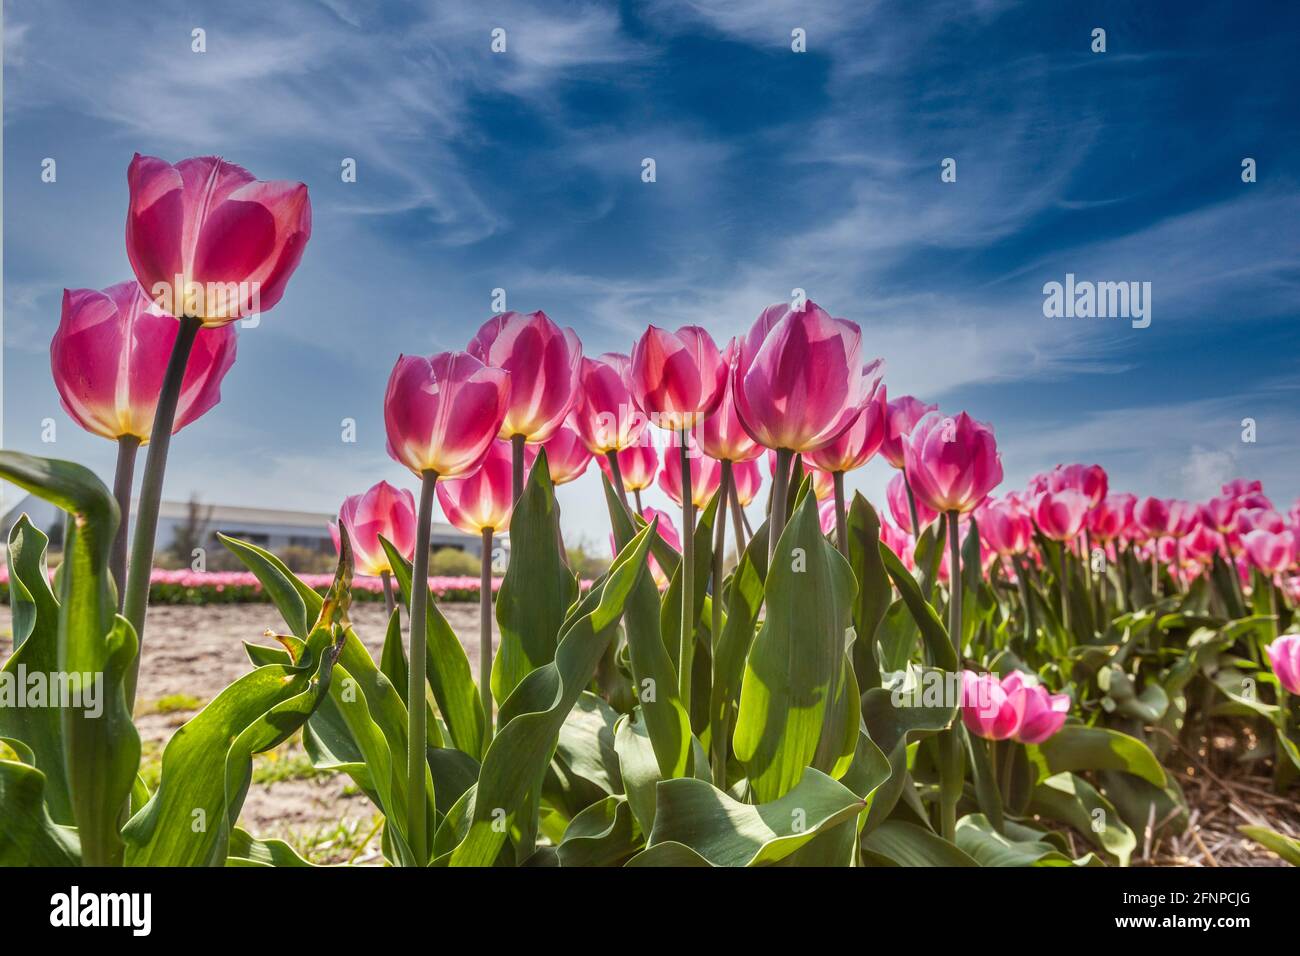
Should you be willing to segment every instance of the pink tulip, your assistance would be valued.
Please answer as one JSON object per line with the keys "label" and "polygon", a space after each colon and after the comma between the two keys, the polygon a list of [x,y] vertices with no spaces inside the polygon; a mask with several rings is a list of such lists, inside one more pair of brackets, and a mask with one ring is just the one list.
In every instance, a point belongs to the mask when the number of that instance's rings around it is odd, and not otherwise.
{"label": "pink tulip", "polygon": [[937,405],[923,403],[911,396],[905,395],[887,403],[888,410],[880,452],[883,457],[895,468],[901,470],[905,463],[905,444],[915,424],[929,413],[937,410]]}
{"label": "pink tulip", "polygon": [[738,361],[739,345],[737,339],[732,338],[723,354],[723,360],[728,371],[725,381],[723,398],[715,411],[704,421],[700,436],[700,443],[705,454],[720,461],[740,462],[758,457],[762,451],[744,429],[737,415],[734,390],[735,386],[734,377],[731,373]]}
{"label": "pink tulip", "polygon": [[[384,480],[363,493],[345,498],[339,512],[339,520],[348,533],[353,551],[356,573],[375,577],[393,570],[385,550],[378,540],[381,535],[389,541],[404,558],[411,561],[415,551],[417,518],[414,498],[410,490],[398,489]],[[331,521],[328,526],[337,551],[341,545],[337,522]]]}
{"label": "pink tulip", "polygon": [[[910,512],[903,472],[899,471],[889,482],[886,489],[886,501],[896,525],[905,532],[914,535],[919,534],[918,530],[911,527]],[[937,519],[937,513],[917,497],[916,506],[918,520],[922,531]]]}
{"label": "pink tulip", "polygon": [[922,501],[937,511],[956,511],[964,513],[973,510],[1003,478],[1002,466],[991,427],[962,412],[955,419],[932,414],[917,424],[909,437],[905,455],[905,470],[918,504]]}
{"label": "pink tulip", "polygon": [[[564,423],[540,446],[546,450],[549,475],[554,485],[562,485],[577,479],[585,472],[593,457],[576,430],[570,424]],[[536,453],[530,444],[525,454],[527,467],[531,469]]]}
{"label": "pink tulip", "polygon": [[1223,534],[1233,530],[1234,524],[1233,520],[1237,509],[1237,501],[1233,496],[1223,495],[1211,499],[1200,506],[1200,514],[1202,522],[1210,528]]}
{"label": "pink tulip", "polygon": [[628,384],[630,358],[618,353],[605,353],[595,360],[583,358],[580,366],[579,393],[570,419],[593,455],[603,456],[610,451],[625,449],[638,444],[648,423],[644,413],[634,404]]}
{"label": "pink tulip", "polygon": [[438,501],[447,520],[461,531],[478,536],[486,529],[500,532],[508,529],[513,504],[512,495],[512,449],[509,441],[495,440],[490,443],[478,469],[462,477],[438,480],[436,487]]}
{"label": "pink tulip", "polygon": [[[664,511],[647,506],[641,510],[641,516],[648,523],[653,523],[657,517],[656,533],[673,549],[680,552],[681,548],[681,539],[670,517]],[[651,551],[648,557],[647,565],[658,588],[662,591],[669,586],[670,581]],[[611,554],[617,555],[617,544],[611,532],[610,539]]]}
{"label": "pink tulip", "polygon": [[866,404],[850,425],[828,444],[805,454],[805,461],[817,468],[829,473],[852,471],[862,466],[874,456],[881,446],[884,435],[888,406],[881,388]]}
{"label": "pink tulip", "polygon": [[[692,493],[692,502],[698,508],[702,509],[707,506],[720,486],[721,466],[718,461],[700,454],[697,446],[692,445],[689,450]],[[663,466],[658,479],[659,487],[678,505],[682,505],[682,480],[680,449],[672,449],[664,455]]]}
{"label": "pink tulip", "polygon": [[852,423],[879,383],[881,364],[878,359],[863,369],[861,359],[861,334],[857,324],[833,317],[809,300],[799,312],[784,304],[772,305],[761,314],[742,343],[735,371],[737,413],[744,428],[755,441],[766,447],[803,453],[827,445]]}
{"label": "pink tulip", "polygon": [[830,536],[836,533],[837,512],[834,500],[831,498],[820,502],[818,506],[819,524],[824,535]]}
{"label": "pink tulip", "polygon": [[1089,513],[1087,523],[1088,530],[1092,538],[1099,542],[1105,543],[1121,537],[1126,529],[1126,507],[1131,514],[1131,505],[1126,499],[1132,496],[1108,495],[1095,505]]}
{"label": "pink tulip", "polygon": [[[625,490],[630,492],[644,489],[653,484],[659,469],[659,456],[652,444],[644,443],[627,447],[616,453]],[[612,483],[614,479],[607,456],[602,455],[596,457],[597,464]]]}
{"label": "pink tulip", "polygon": [[650,326],[634,346],[628,370],[628,382],[633,398],[641,410],[659,427],[675,431],[692,428],[714,412],[723,399],[728,368],[713,339],[705,329],[697,326],[685,326],[674,332]]}
{"label": "pink tulip", "polygon": [[734,463],[733,468],[733,491],[742,508],[747,506],[755,499],[762,484],[761,474],[756,460],[749,460]]}
{"label": "pink tulip", "polygon": [[1015,705],[1021,714],[1019,725],[1013,735],[1016,740],[1025,744],[1039,744],[1051,737],[1064,725],[1070,706],[1070,697],[1066,694],[1050,694],[1041,684],[1028,682],[1019,671],[1013,671],[1001,680],[1001,687],[1013,701],[1019,695],[1023,697],[1023,705]]}
{"label": "pink tulip", "polygon": [[1172,499],[1167,502],[1169,510],[1169,533],[1172,537],[1181,538],[1189,534],[1197,527],[1199,520],[1199,509],[1193,504],[1184,500]]}
{"label": "pink tulip", "polygon": [[1102,466],[1094,465],[1071,464],[1073,465],[1059,465],[1047,475],[1047,490],[1055,492],[1066,489],[1071,489],[1079,492],[1089,499],[1089,506],[1096,506],[1106,497],[1108,490],[1108,477]]}
{"label": "pink tulip", "polygon": [[[165,371],[180,326],[173,317],[158,312],[133,280],[100,290],[64,290],[61,319],[51,343],[51,371],[65,411],[87,431],[112,439],[130,435],[148,443]],[[236,334],[233,328],[201,329],[189,356],[177,404],[173,434],[219,403],[221,382],[236,358]]]}
{"label": "pink tulip", "polygon": [[500,430],[509,397],[509,372],[486,366],[466,352],[442,352],[428,358],[400,355],[388,382],[384,406],[389,455],[419,476],[430,470],[442,478],[460,477],[476,471]]}
{"label": "pink tulip", "polygon": [[1290,530],[1275,532],[1261,529],[1257,529],[1245,534],[1241,540],[1246,554],[1253,565],[1266,575],[1273,576],[1289,568],[1295,560],[1295,538]]}
{"label": "pink tulip", "polygon": [[976,674],[968,670],[963,670],[961,711],[963,721],[970,732],[982,738],[993,740],[1004,740],[1010,738],[1019,727],[1025,703],[1025,694],[1009,695],[994,675],[986,673]]}
{"label": "pink tulip", "polygon": [[1056,541],[1069,541],[1075,538],[1081,530],[1089,509],[1089,499],[1081,492],[1068,487],[1055,492],[1049,491],[1040,496],[1034,508],[1034,521],[1045,536]]}
{"label": "pink tulip", "polygon": [[1221,537],[1204,524],[1198,524],[1194,532],[1185,538],[1182,545],[1183,554],[1188,558],[1200,562],[1210,562],[1215,554],[1223,546]]}
{"label": "pink tulip", "polygon": [[1255,530],[1262,530],[1277,534],[1287,529],[1286,521],[1281,515],[1271,509],[1259,508],[1242,508],[1236,512],[1234,519],[1237,533],[1243,535]]}
{"label": "pink tulip", "polygon": [[914,547],[912,539],[908,534],[896,528],[886,521],[881,521],[881,540],[901,559],[910,571],[913,567],[913,557]]}
{"label": "pink tulip", "polygon": [[1138,528],[1149,538],[1158,538],[1169,534],[1171,522],[1169,504],[1167,500],[1149,496],[1141,499],[1135,504],[1134,518]]}
{"label": "pink tulip", "polygon": [[1293,634],[1278,638],[1265,648],[1275,675],[1283,688],[1291,694],[1300,695],[1300,635]]}
{"label": "pink tulip", "polygon": [[1257,480],[1248,480],[1239,478],[1221,486],[1222,495],[1232,498],[1237,498],[1256,493],[1262,493],[1262,482]]}
{"label": "pink tulip", "polygon": [[577,400],[582,360],[581,342],[571,328],[558,328],[542,311],[526,314],[510,311],[494,316],[482,325],[467,347],[468,352],[486,365],[506,369],[510,374],[510,397],[499,437],[507,439],[520,434],[531,444],[544,442],[559,429]]}
{"label": "pink tulip", "polygon": [[[1007,502],[989,502],[976,511],[975,515],[980,531],[982,543],[986,543],[997,554],[1007,556],[1024,553],[1033,541],[1033,527],[1029,518],[1017,508]],[[906,501],[901,504],[906,510]]]}
{"label": "pink tulip", "polygon": [[141,287],[163,311],[175,316],[193,315],[211,327],[270,310],[280,299],[311,235],[311,208],[306,185],[297,182],[256,180],[247,170],[213,156],[185,159],[175,165],[136,153],[128,169],[129,205],[126,227],[127,254]]}

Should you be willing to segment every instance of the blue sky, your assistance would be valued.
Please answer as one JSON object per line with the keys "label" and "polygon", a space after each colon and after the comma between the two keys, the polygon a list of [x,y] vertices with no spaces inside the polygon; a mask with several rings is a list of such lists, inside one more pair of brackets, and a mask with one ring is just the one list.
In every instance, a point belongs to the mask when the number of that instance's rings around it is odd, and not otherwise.
{"label": "blue sky", "polygon": [[[627,349],[645,325],[703,324],[724,340],[799,286],[833,313],[861,323],[869,355],[885,357],[891,394],[911,393],[994,424],[1010,488],[1059,461],[1099,461],[1117,490],[1201,498],[1235,475],[1256,476],[1283,506],[1300,494],[1300,295],[1300,7],[1293,3],[784,2],[510,3],[440,4],[338,0],[114,3],[4,2],[4,442],[9,447],[84,461],[111,479],[112,444],[80,432],[59,408],[47,369],[62,287],[103,287],[131,275],[123,246],[127,165],[134,150],[171,159],[216,152],[266,178],[302,179],[311,188],[315,234],[282,303],[242,336],[220,406],[174,439],[167,497],[325,510],[381,478],[412,484],[384,452],[381,396],[396,355],[464,347],[502,286],[512,309],[544,311],[578,331],[590,353]],[[1071,272],[1083,280],[1152,282],[1152,322],[1044,318],[1042,286]],[[560,493],[567,531],[604,547],[606,523],[594,471]],[[889,467],[875,461],[848,481],[879,502]],[[40,182],[42,158],[58,160],[58,182]],[[340,441],[341,419],[357,419],[357,443]],[[1107,53],[1090,52],[1092,28],[1106,29]],[[342,158],[357,159],[357,183],[341,182]],[[1241,442],[1241,419],[1256,419],[1258,442]],[[807,31],[807,53],[790,51],[791,29]],[[1258,182],[1242,183],[1242,158],[1257,160]],[[656,159],[657,183],[641,182],[642,158]],[[206,30],[207,53],[190,52],[193,28]],[[939,181],[944,158],[957,160],[957,182]],[[490,52],[491,30],[506,30],[507,52]],[[57,442],[41,443],[41,421],[57,420]]]}

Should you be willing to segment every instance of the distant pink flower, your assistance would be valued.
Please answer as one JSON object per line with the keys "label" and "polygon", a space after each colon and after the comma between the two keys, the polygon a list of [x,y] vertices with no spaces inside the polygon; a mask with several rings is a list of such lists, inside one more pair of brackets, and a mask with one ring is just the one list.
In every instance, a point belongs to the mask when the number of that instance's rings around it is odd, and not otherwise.
{"label": "distant pink flower", "polygon": [[937,405],[923,403],[911,396],[905,395],[887,403],[888,412],[880,450],[881,455],[896,469],[902,469],[904,465],[904,447],[913,427],[928,413],[937,410]]}
{"label": "distant pink flower", "polygon": [[650,325],[634,346],[627,374],[627,382],[636,405],[659,427],[676,431],[692,428],[714,412],[723,399],[728,368],[710,334],[699,326],[684,326],[675,332]]}
{"label": "distant pink flower", "polygon": [[[649,443],[640,443],[625,448],[617,452],[620,472],[625,490],[630,491],[642,490],[653,484],[659,469],[659,456],[654,446]],[[607,456],[603,454],[595,457],[598,465],[612,483],[613,476]]]}
{"label": "distant pink flower", "polygon": [[1079,491],[1069,487],[1056,491],[1048,491],[1039,496],[1034,508],[1034,521],[1045,536],[1053,540],[1063,542],[1073,540],[1081,530],[1089,508],[1089,498]]}
{"label": "distant pink flower", "polygon": [[1088,498],[1090,507],[1098,505],[1108,494],[1108,477],[1104,469],[1098,465],[1070,464],[1072,465],[1059,465],[1047,475],[1047,489],[1053,492],[1068,489],[1078,491]]}
{"label": "distant pink flower", "polygon": [[467,351],[486,365],[510,372],[510,393],[499,436],[505,440],[520,434],[530,443],[544,442],[559,429],[577,400],[582,359],[581,343],[572,329],[558,327],[541,311],[528,314],[510,311],[494,316],[484,323],[467,347]]}
{"label": "distant pink flower", "polygon": [[[593,457],[576,430],[566,423],[557,428],[540,446],[546,450],[549,475],[554,485],[562,485],[577,479],[584,473]],[[532,455],[525,454],[530,468],[536,452]]]}
{"label": "distant pink flower", "polygon": [[621,353],[605,353],[597,359],[582,358],[579,379],[580,389],[572,414],[572,422],[593,455],[603,456],[607,451],[624,449],[639,443],[648,424],[646,416],[633,402],[628,379],[630,359]]}
{"label": "distant pink flower", "polygon": [[1029,518],[1017,508],[1007,503],[990,501],[977,510],[975,515],[981,534],[981,540],[999,555],[1009,556],[1024,553],[1033,541],[1033,526]]}
{"label": "distant pink flower", "polygon": [[[382,480],[362,494],[346,497],[339,511],[339,520],[347,531],[353,550],[356,572],[361,575],[376,576],[393,570],[387,555],[378,538],[383,535],[408,562],[414,555],[417,519],[414,497],[409,490],[399,489]],[[331,521],[328,526],[337,551],[341,545],[338,523]]]}
{"label": "distant pink flower", "polygon": [[1300,695],[1300,635],[1291,634],[1280,637],[1265,647],[1274,673],[1282,687],[1291,694]]}
{"label": "distant pink flower", "polygon": [[489,528],[496,532],[507,531],[513,505],[512,490],[512,447],[508,441],[496,440],[491,444],[476,471],[462,477],[439,480],[436,485],[437,498],[447,520],[461,531],[477,536]]}
{"label": "distant pink flower", "polygon": [[755,498],[762,485],[761,473],[757,461],[753,460],[737,462],[733,465],[733,490],[742,508],[749,505]]}
{"label": "distant pink flower", "polygon": [[879,449],[884,438],[887,406],[883,392],[879,390],[877,394],[867,401],[858,415],[847,428],[828,444],[805,454],[805,461],[817,468],[830,473],[852,471],[862,466],[874,456]]}
{"label": "distant pink flower", "polygon": [[920,500],[916,501],[917,518],[921,526],[919,530],[911,527],[911,518],[904,477],[901,471],[889,481],[886,490],[886,501],[895,523],[905,532],[915,535],[935,521],[939,515]]}
{"label": "distant pink flower", "polygon": [[727,460],[737,462],[757,458],[762,452],[762,448],[756,444],[742,426],[736,412],[734,371],[739,355],[739,341],[733,337],[721,357],[727,370],[723,397],[716,410],[705,419],[699,435],[700,444],[705,454],[720,461]]}
{"label": "distant pink flower", "polygon": [[1244,549],[1252,564],[1262,572],[1270,577],[1288,569],[1296,559],[1295,538],[1291,531],[1285,530],[1276,533],[1261,529],[1257,529],[1245,534],[1242,539]]}
{"label": "distant pink flower", "polygon": [[[708,505],[720,486],[721,466],[718,461],[700,454],[697,447],[692,446],[690,461],[692,500],[695,506],[702,509]],[[682,474],[679,448],[667,449],[658,481],[659,487],[678,505],[682,505]]]}
{"label": "distant pink flower", "polygon": [[905,469],[915,497],[937,511],[954,511],[965,513],[972,510],[1002,481],[1003,471],[992,429],[963,412],[953,418],[931,414],[916,425],[908,440],[905,456]]}

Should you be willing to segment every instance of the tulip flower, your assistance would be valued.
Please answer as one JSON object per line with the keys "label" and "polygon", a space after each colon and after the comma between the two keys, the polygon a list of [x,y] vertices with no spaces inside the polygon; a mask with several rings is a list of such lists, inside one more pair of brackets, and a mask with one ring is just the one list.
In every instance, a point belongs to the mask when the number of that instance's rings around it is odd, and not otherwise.
{"label": "tulip flower", "polygon": [[1026,695],[1018,694],[1014,697],[1008,693],[994,675],[986,673],[976,674],[968,670],[962,670],[961,714],[963,722],[971,733],[988,740],[1007,740],[1019,729]]}
{"label": "tulip flower", "polygon": [[1088,512],[1089,500],[1082,492],[1067,488],[1054,492],[1046,492],[1040,496],[1034,508],[1034,520],[1044,535],[1050,539],[1061,542],[1071,541],[1077,536],[1082,528]]}
{"label": "tulip flower", "polygon": [[[128,170],[129,203],[126,226],[127,254],[140,286],[161,310],[180,320],[160,388],[141,490],[131,560],[122,607],[142,646],[159,507],[171,434],[189,357],[201,326],[219,326],[269,310],[281,299],[288,280],[300,261],[311,231],[311,209],[306,186],[300,183],[256,181],[249,172],[217,157],[197,157],[172,165],[158,158],[135,155]],[[124,683],[128,710],[133,706],[140,655],[138,652]]]}
{"label": "tulip flower", "polygon": [[736,462],[733,471],[733,476],[735,484],[736,497],[742,507],[746,507],[755,499],[762,484],[761,474],[756,461]]}
{"label": "tulip flower", "polygon": [[1245,534],[1241,539],[1246,554],[1252,564],[1270,578],[1289,568],[1295,559],[1295,538],[1290,530],[1275,532],[1257,528]]}
{"label": "tulip flower", "polygon": [[128,171],[129,205],[126,228],[126,252],[140,285],[161,310],[179,318],[196,318],[206,325],[221,325],[270,310],[282,297],[288,281],[300,261],[311,233],[311,208],[306,185],[297,182],[256,180],[246,169],[213,156],[191,158],[172,165],[160,159],[135,154]]}
{"label": "tulip flower", "polygon": [[466,350],[485,365],[504,369],[510,373],[510,395],[499,437],[512,443],[512,493],[515,501],[522,495],[524,480],[524,443],[543,443],[559,429],[577,400],[582,358],[581,344],[573,329],[560,329],[541,311],[528,314],[510,311],[493,316],[482,325]]}
{"label": "tulip flower", "polygon": [[905,455],[906,475],[919,503],[923,502],[936,511],[966,513],[974,509],[1002,479],[1003,472],[992,429],[963,412],[953,419],[932,415],[919,422],[909,438]]}
{"label": "tulip flower", "polygon": [[700,445],[705,454],[719,461],[739,462],[757,458],[763,450],[750,436],[741,424],[736,410],[735,379],[731,373],[738,361],[740,345],[734,337],[721,356],[729,373],[725,377],[723,396],[716,410],[704,420],[700,438]]}
{"label": "tulip flower", "polygon": [[1108,495],[1089,512],[1087,523],[1088,531],[1095,540],[1105,543],[1121,538],[1125,531],[1126,505],[1125,496],[1115,495]]}
{"label": "tulip flower", "polygon": [[570,420],[593,455],[604,458],[603,466],[611,475],[611,482],[627,507],[626,488],[622,480],[616,453],[639,444],[649,421],[633,400],[629,385],[630,358],[619,353],[606,353],[595,360],[584,358],[581,364],[579,380],[579,392]]}
{"label": "tulip flower", "polygon": [[[884,431],[879,453],[896,469],[901,470],[905,468],[905,445],[915,424],[929,413],[937,410],[937,405],[923,403],[911,396],[905,395],[887,402],[887,413]],[[882,399],[885,398],[882,385]]]}
{"label": "tulip flower", "polygon": [[1232,498],[1239,498],[1251,494],[1262,493],[1262,482],[1258,480],[1248,480],[1239,478],[1221,486],[1222,495]]}
{"label": "tulip flower", "polygon": [[360,574],[380,577],[383,585],[387,614],[392,615],[394,603],[391,581],[392,568],[387,553],[379,541],[380,535],[388,540],[402,556],[409,560],[413,558],[416,539],[416,510],[413,495],[409,490],[399,489],[382,480],[362,494],[346,497],[339,511],[338,522],[329,522],[329,529],[337,551],[341,548],[339,524],[346,530],[352,547],[356,571]]}
{"label": "tulip flower", "polygon": [[[148,443],[154,424],[165,371],[180,329],[174,318],[158,312],[133,279],[101,290],[64,290],[61,317],[50,347],[51,372],[64,410],[84,429],[117,442],[117,464],[114,491],[121,517],[110,557],[110,570],[118,590],[119,610],[125,598],[126,551],[135,460],[139,447]],[[202,330],[188,354],[178,393],[171,433],[177,432],[220,402],[220,385],[236,356],[236,336],[233,327]]]}
{"label": "tulip flower", "polygon": [[1227,495],[1222,495],[1211,499],[1200,506],[1200,515],[1202,523],[1221,534],[1226,534],[1234,529],[1234,517],[1238,506],[1235,498]]}
{"label": "tulip flower", "polygon": [[982,538],[998,555],[1009,557],[1023,553],[1029,548],[1033,538],[1033,527],[1029,518],[1012,505],[1005,502],[989,502],[975,512]]}
{"label": "tulip flower", "polygon": [[[1011,671],[1000,683],[1015,709],[1020,711],[1020,722],[1013,734],[1014,739],[1023,744],[1039,744],[1051,737],[1064,725],[1070,706],[1070,697],[1066,694],[1050,694],[1041,684],[1028,682],[1020,671]],[[1016,703],[1016,697],[1022,698],[1023,703]]]}
{"label": "tulip flower", "polygon": [[[659,456],[652,443],[640,443],[623,449],[596,456],[596,462],[617,491],[621,481],[622,489],[634,493],[637,513],[642,511],[640,491],[652,485],[659,471]],[[611,460],[615,461],[618,467],[618,475],[611,469]]]}
{"label": "tulip flower", "polygon": [[[570,424],[564,423],[540,446],[546,449],[550,478],[554,485],[562,485],[578,479],[586,470],[593,457],[576,430]],[[526,456],[530,468],[536,456],[535,452]]]}
{"label": "tulip flower", "polygon": [[[427,618],[429,545],[434,488],[439,479],[460,478],[477,471],[492,450],[508,408],[510,375],[506,370],[486,366],[466,352],[441,352],[430,357],[400,356],[389,378],[384,405],[389,455],[422,479],[411,599],[408,701],[419,701],[425,698],[425,640]],[[425,796],[426,759],[421,745],[426,738],[426,708],[411,706],[408,715],[407,795],[409,807],[422,806]],[[409,841],[416,860],[426,861],[428,849],[425,815],[412,813]],[[479,687],[487,702],[486,719],[490,720],[490,688]]]}
{"label": "tulip flower", "polygon": [[1262,530],[1277,534],[1287,530],[1286,520],[1279,514],[1271,509],[1259,508],[1242,508],[1236,512],[1234,519],[1237,533],[1243,535],[1255,530]]}
{"label": "tulip flower", "polygon": [[[634,346],[627,374],[628,385],[639,408],[658,426],[674,433],[678,444],[679,485],[696,487],[691,475],[689,430],[700,424],[717,409],[724,397],[728,367],[709,333],[699,326],[684,326],[674,333],[651,325]],[[679,692],[682,700],[690,701],[691,671],[695,640],[694,574],[685,573],[681,576],[682,594],[679,664]],[[694,508],[691,496],[682,496],[683,565],[689,569],[694,567]]]}
{"label": "tulip flower", "polygon": [[[920,501],[916,501],[914,509],[907,496],[906,478],[901,470],[889,482],[886,489],[886,501],[894,521],[903,531],[916,536],[938,518],[937,513]],[[911,523],[914,510],[920,529]]]}
{"label": "tulip flower", "polygon": [[805,460],[824,472],[831,474],[834,499],[836,503],[836,536],[839,549],[847,558],[847,518],[843,476],[847,472],[862,466],[876,454],[883,440],[888,407],[883,386],[865,404],[853,423],[828,444],[806,454]]}
{"label": "tulip flower", "polygon": [[[690,477],[692,492],[692,504],[699,509],[705,509],[720,488],[721,463],[699,453],[698,446],[692,445]],[[678,505],[682,506],[682,473],[679,455],[665,455],[662,468],[658,477],[658,483],[661,490]]]}
{"label": "tulip flower", "polygon": [[1067,489],[1078,491],[1088,498],[1090,507],[1098,505],[1106,496],[1108,491],[1108,477],[1105,471],[1098,465],[1071,464],[1073,465],[1059,465],[1046,476],[1046,490],[1055,492]]}
{"label": "tulip flower", "polygon": [[1300,695],[1300,635],[1293,634],[1277,638],[1265,648],[1273,671],[1283,689],[1292,694]]}
{"label": "tulip flower", "polygon": [[899,558],[910,571],[914,569],[914,547],[912,539],[908,534],[896,528],[886,521],[881,521],[881,539]]}

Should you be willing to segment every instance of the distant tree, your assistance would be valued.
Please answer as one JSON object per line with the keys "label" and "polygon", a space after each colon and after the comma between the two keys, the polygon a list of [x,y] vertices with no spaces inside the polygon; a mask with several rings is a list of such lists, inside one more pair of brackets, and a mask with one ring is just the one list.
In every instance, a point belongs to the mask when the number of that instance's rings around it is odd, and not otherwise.
{"label": "distant tree", "polygon": [[188,565],[192,559],[194,549],[204,547],[213,511],[213,506],[202,506],[196,494],[192,495],[188,503],[185,521],[176,527],[171,550],[182,565]]}

